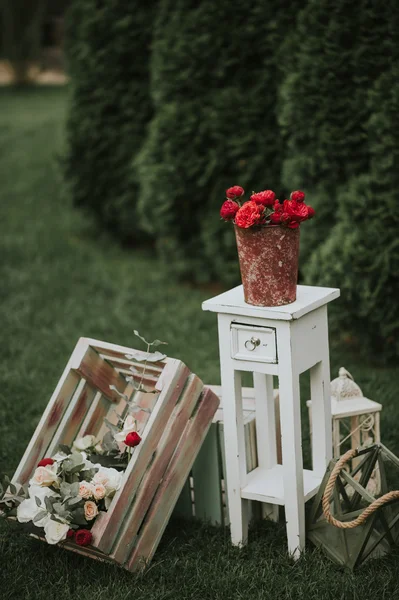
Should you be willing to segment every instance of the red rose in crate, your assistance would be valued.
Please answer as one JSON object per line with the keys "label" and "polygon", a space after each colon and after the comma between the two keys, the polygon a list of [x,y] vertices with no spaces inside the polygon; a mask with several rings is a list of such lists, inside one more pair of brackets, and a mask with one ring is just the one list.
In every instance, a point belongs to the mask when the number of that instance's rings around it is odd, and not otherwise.
{"label": "red rose in crate", "polygon": [[264,214],[264,206],[251,201],[244,203],[243,205],[238,211],[235,218],[235,224],[239,227],[244,228],[248,228],[255,225],[261,225],[265,221]]}
{"label": "red rose in crate", "polygon": [[124,443],[128,446],[130,447],[134,447],[140,444],[141,440],[141,439],[140,435],[136,432],[135,431],[128,433],[128,434],[125,439]]}
{"label": "red rose in crate", "polygon": [[89,530],[85,529],[79,529],[75,534],[75,543],[81,546],[86,546],[90,544],[92,540],[92,534]]}
{"label": "red rose in crate", "polygon": [[73,529],[69,529],[67,533],[67,538],[72,539],[75,537],[75,531]]}
{"label": "red rose in crate", "polygon": [[299,190],[292,192],[290,196],[290,199],[295,201],[298,202],[303,202],[305,198],[305,193],[302,191]]}
{"label": "red rose in crate", "polygon": [[240,197],[244,194],[244,189],[240,186],[235,186],[228,188],[226,191],[226,197],[229,199],[233,200]]}
{"label": "red rose in crate", "polygon": [[266,190],[261,192],[253,194],[250,198],[250,200],[259,204],[270,207],[273,206],[276,197],[275,193],[271,190]]}
{"label": "red rose in crate", "polygon": [[40,467],[44,467],[49,465],[53,465],[55,461],[51,458],[44,458],[39,462],[37,466]]}
{"label": "red rose in crate", "polygon": [[220,216],[226,221],[228,221],[233,220],[236,214],[239,209],[240,208],[238,204],[232,200],[226,200],[223,204],[220,211]]}

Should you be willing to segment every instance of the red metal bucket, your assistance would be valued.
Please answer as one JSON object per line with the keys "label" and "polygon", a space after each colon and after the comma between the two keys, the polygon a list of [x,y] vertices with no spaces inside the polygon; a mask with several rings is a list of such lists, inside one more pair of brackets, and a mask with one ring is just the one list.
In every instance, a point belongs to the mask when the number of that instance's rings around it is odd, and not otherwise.
{"label": "red metal bucket", "polygon": [[236,237],[241,275],[243,285],[245,301],[249,304],[259,306],[278,306],[293,303],[296,299],[296,293],[298,270],[300,229],[291,229],[280,226],[271,226],[250,228],[246,229],[235,226]]}

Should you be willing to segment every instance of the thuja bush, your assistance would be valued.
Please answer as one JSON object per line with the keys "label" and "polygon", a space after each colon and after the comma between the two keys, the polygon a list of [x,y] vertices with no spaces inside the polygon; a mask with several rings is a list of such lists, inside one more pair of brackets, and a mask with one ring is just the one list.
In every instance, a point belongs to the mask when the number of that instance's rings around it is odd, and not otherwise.
{"label": "thuja bush", "polygon": [[359,350],[370,356],[371,349],[376,360],[396,359],[399,351],[399,306],[397,300],[399,293],[399,245],[397,233],[399,226],[398,200],[399,174],[397,166],[399,162],[399,56],[392,59],[387,71],[380,77],[368,95],[368,104],[371,115],[367,127],[368,141],[371,153],[370,173],[353,178],[345,193],[341,195],[335,210],[339,219],[327,240],[312,257],[306,269],[308,282],[341,287],[341,299],[331,306],[332,318],[336,333],[340,333],[351,340]]}
{"label": "thuja bush", "polygon": [[303,3],[293,0],[283,5],[276,0],[265,2],[258,0],[249,4],[243,0],[235,0],[230,3],[208,0],[198,3],[193,0],[161,0],[154,36],[152,60],[152,95],[155,111],[146,141],[136,161],[141,183],[140,214],[149,233],[156,237],[159,254],[180,276],[193,278],[198,281],[216,278],[229,284],[238,279],[238,264],[233,231],[220,221],[218,211],[226,188],[237,183],[250,191],[271,188],[280,193],[280,171],[283,151],[276,116],[276,98],[280,74],[277,53],[282,40],[293,29],[298,5]]}
{"label": "thuja bush", "polygon": [[67,149],[65,159],[65,174],[75,204],[88,209],[107,227],[113,229],[121,239],[140,241],[144,236],[137,219],[138,181],[132,162],[145,137],[147,125],[153,114],[149,91],[149,67],[153,22],[157,6],[157,0],[139,1],[110,0],[99,4],[94,0],[72,0],[67,17],[66,52],[71,80],[71,96],[67,124]]}
{"label": "thuja bush", "polygon": [[391,0],[383,5],[376,0],[361,0],[355,4],[348,0],[309,0],[298,18],[298,25],[294,36],[296,51],[286,56],[286,67],[285,78],[280,90],[279,119],[287,151],[283,166],[283,182],[307,190],[318,215],[317,222],[313,222],[304,237],[302,247],[305,260],[326,239],[337,219],[336,201],[352,178],[369,170],[370,152],[366,128],[372,107],[367,101],[368,91],[387,64],[387,58],[390,54],[390,23],[392,12],[399,10]]}

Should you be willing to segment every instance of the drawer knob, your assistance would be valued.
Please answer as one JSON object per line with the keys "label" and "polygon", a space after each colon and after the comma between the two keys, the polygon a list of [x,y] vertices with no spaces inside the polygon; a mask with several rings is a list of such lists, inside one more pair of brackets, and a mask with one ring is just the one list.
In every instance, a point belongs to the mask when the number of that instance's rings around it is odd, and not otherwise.
{"label": "drawer knob", "polygon": [[246,340],[245,344],[244,344],[246,349],[250,351],[251,351],[255,350],[257,346],[259,346],[261,342],[259,338],[252,337],[250,340]]}

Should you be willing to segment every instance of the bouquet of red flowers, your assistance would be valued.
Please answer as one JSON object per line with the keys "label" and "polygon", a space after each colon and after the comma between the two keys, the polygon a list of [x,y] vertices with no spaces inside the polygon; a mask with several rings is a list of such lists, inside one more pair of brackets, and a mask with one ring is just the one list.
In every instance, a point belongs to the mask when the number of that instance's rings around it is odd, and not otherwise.
{"label": "bouquet of red flowers", "polygon": [[285,199],[282,203],[276,198],[276,194],[271,190],[265,190],[251,195],[249,200],[243,202],[244,189],[240,186],[234,186],[226,189],[226,199],[221,208],[220,215],[224,221],[233,221],[238,227],[247,229],[247,228],[259,226],[284,226],[294,230],[299,227],[300,223],[313,217],[315,213],[314,209],[305,203],[305,196],[304,192],[299,190],[292,192],[289,199]]}

